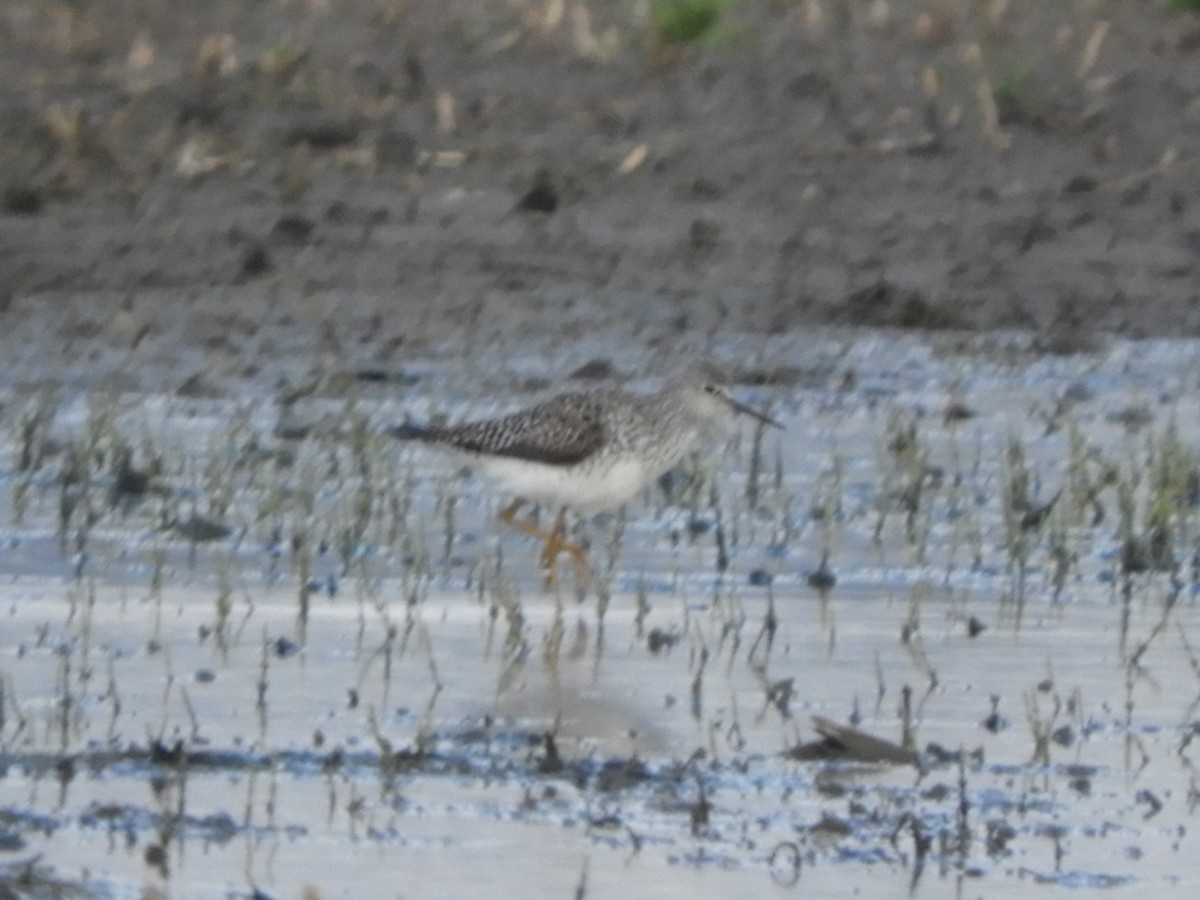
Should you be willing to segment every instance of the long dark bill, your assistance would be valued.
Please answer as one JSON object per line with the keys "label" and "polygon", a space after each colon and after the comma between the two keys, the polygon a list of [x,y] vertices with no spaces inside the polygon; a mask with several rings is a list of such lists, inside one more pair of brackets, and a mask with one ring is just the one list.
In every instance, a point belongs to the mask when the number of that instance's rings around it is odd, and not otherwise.
{"label": "long dark bill", "polygon": [[785,427],[776,420],[762,412],[730,397],[727,400],[729,404],[737,413],[744,414],[779,429],[783,430]]}

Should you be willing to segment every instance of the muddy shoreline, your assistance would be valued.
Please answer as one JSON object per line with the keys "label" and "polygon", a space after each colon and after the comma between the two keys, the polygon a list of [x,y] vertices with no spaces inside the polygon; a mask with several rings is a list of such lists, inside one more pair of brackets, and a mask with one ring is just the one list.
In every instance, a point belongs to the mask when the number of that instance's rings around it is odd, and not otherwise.
{"label": "muddy shoreline", "polygon": [[573,4],[563,19],[540,19],[533,4],[282,3],[209,5],[207,17],[179,17],[171,4],[150,1],[129,8],[104,1],[75,6],[14,2],[1,26],[0,265],[6,331],[13,343],[79,355],[101,340],[185,358],[198,348],[216,350],[211,364],[246,368],[281,352],[363,354],[385,363],[453,341],[467,351],[471,330],[555,331],[565,344],[598,330],[599,319],[625,322],[649,350],[722,332],[778,333],[819,324],[1032,330],[1047,350],[1078,350],[1094,334],[1200,334],[1200,176],[1200,19],[1156,4],[929,3],[738,3],[704,44],[663,47],[651,21],[620,6]]}

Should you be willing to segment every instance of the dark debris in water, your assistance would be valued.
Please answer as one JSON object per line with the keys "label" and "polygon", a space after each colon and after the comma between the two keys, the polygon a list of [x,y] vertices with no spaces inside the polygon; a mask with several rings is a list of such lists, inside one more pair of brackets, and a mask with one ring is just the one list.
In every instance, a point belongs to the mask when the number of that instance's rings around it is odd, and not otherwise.
{"label": "dark debris in water", "polygon": [[813,717],[814,726],[820,736],[820,740],[798,745],[787,752],[790,758],[801,761],[832,760],[844,760],[860,762],[916,765],[917,757],[913,751],[898,744],[852,727],[843,725],[821,717]]}
{"label": "dark debris in water", "polygon": [[[324,752],[308,750],[279,750],[270,753],[189,745],[182,740],[128,746],[123,749],[97,749],[66,755],[52,752],[0,753],[0,774],[17,768],[30,777],[61,777],[65,768],[87,772],[93,777],[115,774],[125,778],[191,771],[246,773],[277,769],[298,777],[339,771],[349,775],[408,774],[431,776],[458,775],[491,779],[529,776],[552,771],[573,782],[610,793],[624,791],[661,774],[637,757],[561,759],[552,736],[526,730],[483,726],[454,733],[436,734],[417,745],[375,750],[350,750],[340,747]],[[32,818],[0,810],[0,825],[43,830],[54,825],[51,817]],[[547,768],[546,759],[558,760]]]}
{"label": "dark debris in water", "polygon": [[59,876],[51,866],[42,863],[40,855],[31,858],[10,862],[0,863],[0,899],[7,900],[66,900],[70,898],[87,898],[105,895],[90,882],[70,879]]}
{"label": "dark debris in water", "polygon": [[277,657],[282,659],[289,658],[301,652],[302,648],[297,642],[286,636],[281,636],[272,642],[272,650]]}
{"label": "dark debris in water", "polygon": [[356,370],[353,374],[354,380],[369,383],[387,384],[405,386],[412,386],[420,382],[422,378],[419,374],[402,370],[392,370],[381,368],[363,368]]}
{"label": "dark debris in water", "polygon": [[245,831],[245,827],[237,822],[230,813],[222,811],[202,816],[160,811],[123,803],[93,803],[79,817],[79,823],[86,828],[94,828],[121,833],[141,833],[170,831],[175,834],[221,844],[226,843]]}
{"label": "dark debris in water", "polygon": [[1114,876],[1096,873],[1074,872],[1039,872],[1028,869],[1022,869],[1021,874],[1032,878],[1035,883],[1090,890],[1120,887],[1132,883],[1133,879],[1129,877]]}
{"label": "dark debris in water", "polygon": [[[862,761],[911,764],[916,756],[902,746],[826,720],[816,720],[825,742],[841,749],[826,757],[790,755],[812,761],[780,772],[779,763],[759,756],[719,761],[702,752],[676,762],[650,762],[634,756],[570,756],[553,733],[486,718],[465,728],[435,734],[395,749],[381,737],[379,749],[279,750],[270,753],[189,745],[183,741],[87,751],[64,757],[56,753],[0,754],[0,772],[20,770],[25,778],[58,779],[66,758],[73,768],[94,778],[146,779],[159,791],[196,773],[226,777],[268,771],[296,779],[328,777],[378,779],[384,792],[398,796],[411,778],[449,778],[479,785],[522,784],[527,796],[515,812],[521,818],[587,821],[589,839],[617,846],[639,845],[648,838],[680,848],[667,854],[676,865],[745,867],[753,859],[771,866],[772,877],[789,881],[817,858],[905,865],[914,884],[923,867],[961,867],[968,861],[956,842],[962,809],[982,819],[988,834],[986,849],[989,859],[1009,858],[1019,840],[1034,838],[1055,813],[1055,801],[1025,806],[1026,818],[1012,818],[1018,801],[989,799],[989,787],[970,790],[973,779],[986,777],[981,758],[959,754],[921,754],[925,777],[913,787],[877,784],[863,774]],[[63,828],[84,828],[145,839],[148,865],[167,835],[222,844],[241,836],[305,836],[312,823],[245,824],[236,812],[218,809],[195,815],[168,807],[121,802],[93,802],[77,813],[35,814],[0,808],[0,834],[14,849]],[[753,820],[760,829],[799,836],[798,843],[782,842],[767,856],[774,841],[746,844],[746,826]],[[771,802],[774,791],[783,799],[795,791],[807,793],[820,808]],[[403,827],[372,830],[370,839],[383,842],[405,841]],[[1107,875],[1069,875],[1063,884],[1103,885]],[[1085,773],[1062,769],[1059,775],[1077,782]],[[510,816],[514,810],[497,807],[487,814]],[[1152,812],[1155,798],[1138,798]]]}
{"label": "dark debris in water", "polygon": [[225,539],[233,533],[233,528],[199,515],[194,515],[187,519],[173,524],[174,530],[182,538],[195,543],[206,543]]}
{"label": "dark debris in water", "polygon": [[682,640],[682,635],[673,631],[666,631],[658,627],[653,627],[647,636],[647,646],[650,652],[657,655],[664,650],[669,649],[677,645]]}
{"label": "dark debris in water", "polygon": [[809,586],[820,592],[830,591],[837,584],[837,578],[828,564],[828,553],[823,553],[820,565],[806,576],[806,581]]}
{"label": "dark debris in water", "polygon": [[748,582],[751,586],[762,587],[769,586],[774,580],[773,574],[767,570],[763,569],[753,569],[748,576]]}

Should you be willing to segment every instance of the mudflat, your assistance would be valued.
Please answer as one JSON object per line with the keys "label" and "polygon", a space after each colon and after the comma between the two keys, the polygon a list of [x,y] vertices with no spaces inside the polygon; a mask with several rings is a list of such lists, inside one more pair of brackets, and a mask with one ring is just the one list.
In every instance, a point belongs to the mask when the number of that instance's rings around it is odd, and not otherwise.
{"label": "mudflat", "polygon": [[1096,332],[1166,336],[1200,332],[1200,17],[1165,3],[902,0],[714,3],[698,25],[669,11],[710,8],[702,3],[466,2],[412,3],[395,0],[212,2],[188,11],[168,2],[12,3],[0,21],[0,295],[9,340],[74,359],[94,341],[130,346],[152,337],[150,357],[217,349],[220,368],[259,372],[255,358],[332,350],[386,362],[426,347],[539,329],[572,341],[610,320],[622,323],[648,347],[728,330],[771,334],[821,323],[929,328],[1033,328],[1047,349],[1074,349]]}

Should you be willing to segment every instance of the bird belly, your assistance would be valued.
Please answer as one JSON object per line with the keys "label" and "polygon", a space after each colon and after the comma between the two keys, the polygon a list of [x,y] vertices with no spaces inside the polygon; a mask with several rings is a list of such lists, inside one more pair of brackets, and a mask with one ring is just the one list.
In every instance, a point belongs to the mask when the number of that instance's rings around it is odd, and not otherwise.
{"label": "bird belly", "polygon": [[598,465],[561,466],[502,457],[488,457],[474,459],[471,464],[483,475],[495,481],[507,491],[530,500],[565,505],[581,512],[594,512],[619,506],[631,497],[650,480],[652,474],[640,461],[620,459]]}

